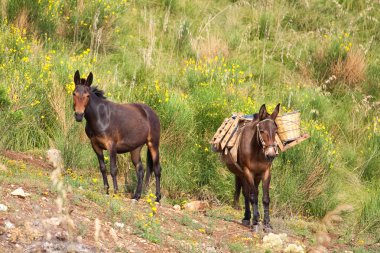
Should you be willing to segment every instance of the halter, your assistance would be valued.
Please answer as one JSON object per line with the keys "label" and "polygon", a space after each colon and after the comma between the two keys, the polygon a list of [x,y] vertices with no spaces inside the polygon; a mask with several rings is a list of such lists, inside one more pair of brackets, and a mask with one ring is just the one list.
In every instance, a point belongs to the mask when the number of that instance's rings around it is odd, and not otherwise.
{"label": "halter", "polygon": [[275,150],[277,156],[278,154],[278,145],[276,141],[273,142],[275,143],[268,145],[267,146],[260,133],[260,131],[259,126],[261,122],[268,121],[273,121],[271,122],[276,123],[271,119],[265,119],[257,123],[256,128],[257,126],[257,138],[259,143],[261,144],[263,152],[265,152],[265,149],[269,147],[273,147]]}

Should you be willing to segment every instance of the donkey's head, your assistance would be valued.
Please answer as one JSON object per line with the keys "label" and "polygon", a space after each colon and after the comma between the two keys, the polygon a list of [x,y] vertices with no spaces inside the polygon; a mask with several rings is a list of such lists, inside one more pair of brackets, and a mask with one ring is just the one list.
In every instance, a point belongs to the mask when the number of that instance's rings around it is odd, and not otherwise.
{"label": "donkey's head", "polygon": [[257,138],[259,143],[262,147],[266,160],[272,162],[274,158],[278,156],[278,146],[275,139],[275,135],[277,134],[277,126],[275,120],[279,112],[280,104],[278,104],[272,114],[268,114],[266,110],[265,104],[263,104],[260,109],[259,114],[259,121],[256,126],[257,128]]}
{"label": "donkey's head", "polygon": [[77,70],[74,75],[75,90],[73,92],[73,99],[74,103],[73,104],[75,113],[75,117],[76,121],[81,122],[83,119],[84,114],[85,110],[89,103],[90,99],[90,94],[91,90],[90,87],[92,83],[93,79],[93,75],[90,71],[90,73],[87,78],[88,79],[82,78],[81,78],[78,70]]}

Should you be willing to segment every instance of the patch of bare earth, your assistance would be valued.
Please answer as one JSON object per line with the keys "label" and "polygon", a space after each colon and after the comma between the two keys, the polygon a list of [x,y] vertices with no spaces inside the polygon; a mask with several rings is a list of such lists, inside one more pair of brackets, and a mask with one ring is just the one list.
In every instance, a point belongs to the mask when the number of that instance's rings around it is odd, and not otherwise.
{"label": "patch of bare earth", "polygon": [[[157,213],[152,217],[148,216],[152,207],[144,198],[137,202],[131,200],[129,196],[124,195],[115,197],[101,193],[100,186],[96,188],[100,182],[84,184],[80,186],[68,183],[66,195],[67,202],[57,206],[58,193],[51,184],[49,177],[51,170],[43,159],[39,159],[22,154],[2,152],[8,159],[17,160],[27,163],[27,168],[16,172],[18,164],[14,162],[7,162],[6,158],[1,158],[5,161],[0,173],[0,203],[6,206],[7,210],[0,211],[0,252],[210,252],[266,252],[262,246],[265,233],[253,234],[249,228],[240,225],[240,219],[243,213],[224,206],[214,206],[205,210],[192,212],[183,210],[176,210],[164,198],[161,204],[157,206]],[[273,218],[273,225],[276,229],[275,233],[287,233],[287,239],[286,244],[293,242],[310,249],[310,236],[296,236],[287,226],[285,220]],[[69,215],[74,224],[70,226],[57,210],[61,205]],[[10,194],[15,190],[20,187],[31,196],[21,197]],[[41,174],[41,178],[32,178]]]}

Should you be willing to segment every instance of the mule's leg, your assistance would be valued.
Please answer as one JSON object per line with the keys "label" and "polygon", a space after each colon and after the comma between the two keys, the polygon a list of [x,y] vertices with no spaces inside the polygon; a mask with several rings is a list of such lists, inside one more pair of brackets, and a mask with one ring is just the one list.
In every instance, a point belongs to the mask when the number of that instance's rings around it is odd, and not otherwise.
{"label": "mule's leg", "polygon": [[147,153],[147,167],[145,175],[145,180],[144,191],[145,193],[148,187],[149,187],[150,179],[151,175],[153,171],[153,164],[151,152],[150,151],[148,146]]}
{"label": "mule's leg", "polygon": [[245,208],[244,216],[242,222],[243,225],[248,226],[250,225],[251,214],[250,205],[250,193],[249,184],[243,180],[243,181],[240,179],[241,184],[242,182],[244,200]]}
{"label": "mule's leg", "polygon": [[[151,156],[153,168],[155,176],[156,182],[156,202],[159,202],[161,198],[160,185],[161,172],[161,168],[159,160],[159,148],[158,144],[154,144],[150,142],[148,144],[148,148]],[[148,171],[148,173],[151,173],[151,171]]]}
{"label": "mule's leg", "polygon": [[140,199],[142,193],[142,189],[144,173],[144,168],[142,163],[140,154],[142,147],[142,146],[130,152],[132,153],[131,154],[131,158],[134,165],[136,169],[137,181],[137,185],[135,193],[133,197],[133,199],[137,199],[136,200]]}
{"label": "mule's leg", "polygon": [[98,146],[93,143],[92,144],[93,150],[94,150],[97,156],[99,164],[99,167],[102,174],[104,186],[105,190],[106,190],[106,194],[109,194],[109,186],[107,178],[106,168],[104,160],[103,150],[98,147]]}
{"label": "mule's leg", "polygon": [[240,181],[239,177],[235,175],[235,190],[233,204],[233,208],[237,210],[241,210],[241,207],[239,202],[240,194],[242,186],[241,179]]}
{"label": "mule's leg", "polygon": [[109,150],[110,158],[110,173],[112,177],[114,189],[114,191],[115,195],[118,191],[117,178],[117,154],[116,149],[113,148]]}
{"label": "mule's leg", "polygon": [[252,200],[253,212],[253,219],[252,223],[254,227],[253,228],[255,232],[258,232],[258,228],[259,220],[260,216],[258,208],[258,198],[259,192],[258,187],[261,179],[259,176],[255,176],[254,179],[254,184],[251,195]]}
{"label": "mule's leg", "polygon": [[264,226],[264,230],[265,232],[269,232],[272,230],[272,226],[270,225],[269,208],[270,201],[269,190],[270,182],[271,178],[270,169],[268,169],[265,173],[263,179],[263,199],[262,199],[264,210],[264,221],[263,219]]}

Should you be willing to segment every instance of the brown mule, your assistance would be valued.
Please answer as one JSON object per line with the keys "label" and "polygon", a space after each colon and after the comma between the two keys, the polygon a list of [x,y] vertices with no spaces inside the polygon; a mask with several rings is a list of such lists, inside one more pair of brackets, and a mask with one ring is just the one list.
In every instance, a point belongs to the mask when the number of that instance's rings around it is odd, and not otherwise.
{"label": "brown mule", "polygon": [[258,117],[254,117],[253,121],[245,125],[241,133],[241,139],[238,148],[238,160],[236,165],[229,154],[222,153],[222,159],[226,164],[229,170],[236,175],[235,188],[234,204],[237,204],[241,186],[242,187],[245,201],[245,211],[243,221],[243,225],[250,225],[251,212],[250,203],[253,207],[253,217],[252,224],[255,231],[258,231],[258,227],[260,215],[258,209],[258,186],[262,180],[263,193],[264,219],[263,218],[264,231],[269,232],[272,228],[270,224],[269,209],[270,199],[269,192],[269,188],[271,176],[271,168],[272,162],[278,154],[278,147],[275,138],[277,131],[277,127],[275,120],[279,112],[280,104],[278,104],[271,115],[267,113],[265,105],[261,106]]}
{"label": "brown mule", "polygon": [[156,201],[161,200],[160,185],[161,169],[159,158],[160,124],[158,116],[149,106],[142,104],[119,104],[106,100],[103,91],[91,86],[93,78],[92,72],[86,79],[80,77],[79,71],[76,71],[74,77],[75,89],[73,93],[75,117],[76,121],[81,122],[85,117],[86,121],[85,131],[97,156],[101,173],[102,173],[104,186],[108,195],[109,193],[109,187],[104,159],[103,151],[108,150],[110,157],[110,172],[112,177],[115,194],[118,190],[117,181],[117,176],[116,155],[122,153],[130,152],[132,161],[135,167],[138,181],[136,191],[133,198],[138,199],[141,197],[144,172],[140,154],[142,148],[145,143],[148,147],[147,152],[147,171],[145,183],[147,187],[152,172],[154,171],[156,182]]}

